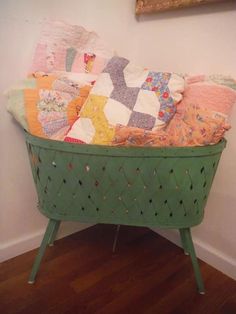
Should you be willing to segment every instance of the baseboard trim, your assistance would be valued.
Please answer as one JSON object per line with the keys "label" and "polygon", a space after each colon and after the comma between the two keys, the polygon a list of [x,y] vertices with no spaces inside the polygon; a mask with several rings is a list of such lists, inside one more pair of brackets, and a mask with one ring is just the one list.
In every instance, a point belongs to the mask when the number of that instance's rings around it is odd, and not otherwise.
{"label": "baseboard trim", "polygon": [[[2,262],[15,257],[29,251],[39,247],[42,240],[43,236],[44,235],[46,226],[42,229],[36,232],[9,242],[0,246],[0,262]],[[85,224],[77,223],[78,224],[72,223],[74,224],[66,223],[62,223],[62,224],[59,230],[57,238],[58,239],[62,238],[74,233],[85,229],[93,225],[89,224]]]}
{"label": "baseboard trim", "polygon": [[[210,265],[233,279],[236,280],[236,260],[217,250],[213,247],[205,243],[198,239],[194,238],[193,240],[196,253],[197,257]],[[164,237],[175,244],[181,247],[181,244],[179,234],[176,230],[155,229],[151,229],[155,232]]]}

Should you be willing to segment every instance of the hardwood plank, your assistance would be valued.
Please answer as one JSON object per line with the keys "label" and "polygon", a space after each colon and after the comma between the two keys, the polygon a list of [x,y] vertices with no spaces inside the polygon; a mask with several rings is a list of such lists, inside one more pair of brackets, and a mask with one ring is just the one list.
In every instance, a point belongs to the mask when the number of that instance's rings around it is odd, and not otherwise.
{"label": "hardwood plank", "polygon": [[35,285],[27,285],[27,279],[36,253],[36,249],[1,264],[0,271],[0,313],[7,314],[36,314],[41,313],[49,314],[80,313],[84,314],[141,313],[147,313],[216,314],[236,314],[236,282],[203,262],[199,262],[207,291],[206,295],[202,296],[197,293],[195,281],[189,256],[184,255],[181,249],[147,228],[121,226],[118,242],[117,251],[112,255],[112,245],[116,227],[112,225],[97,225],[57,241],[55,246],[48,248],[44,258]]}

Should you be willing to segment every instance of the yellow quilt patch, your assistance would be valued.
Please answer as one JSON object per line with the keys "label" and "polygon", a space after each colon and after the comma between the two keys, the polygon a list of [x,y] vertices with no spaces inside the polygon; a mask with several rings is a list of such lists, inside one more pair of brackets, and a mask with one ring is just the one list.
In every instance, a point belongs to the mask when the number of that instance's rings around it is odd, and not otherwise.
{"label": "yellow quilt patch", "polygon": [[104,108],[107,102],[108,98],[104,96],[92,95],[90,95],[80,114],[80,118],[89,118],[91,121],[93,125],[95,130],[95,134],[93,138],[91,143],[93,144],[97,144],[110,145],[115,133],[115,127],[110,125],[104,113]]}

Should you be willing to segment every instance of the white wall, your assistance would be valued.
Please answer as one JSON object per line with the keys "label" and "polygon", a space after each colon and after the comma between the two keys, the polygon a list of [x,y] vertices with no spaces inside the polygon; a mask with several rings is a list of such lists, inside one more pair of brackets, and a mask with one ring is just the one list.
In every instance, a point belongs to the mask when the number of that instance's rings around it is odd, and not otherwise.
{"label": "white wall", "polygon": [[[166,70],[184,73],[216,73],[229,74],[236,77],[236,65],[235,61],[236,45],[236,2],[232,2],[192,8],[140,17],[136,18],[134,12],[135,1],[131,0],[20,0],[0,0],[0,35],[1,45],[0,52],[1,68],[0,89],[4,90],[25,76],[28,68],[34,45],[37,41],[43,18],[63,19],[71,23],[80,24],[91,30],[95,30],[121,55],[131,59],[139,64],[158,70]],[[20,129],[4,109],[5,101],[1,94],[0,118],[1,150],[0,158],[1,170],[1,190],[0,234],[2,253],[2,260],[21,253],[38,245],[46,220],[35,209],[35,203],[36,197],[25,148],[23,135]],[[193,230],[194,240],[197,246],[198,256],[236,279],[236,164],[235,160],[236,152],[236,107],[231,118],[233,127],[227,135],[228,144],[221,161],[213,186],[207,206],[204,222]],[[81,227],[76,224],[67,224],[61,235],[67,234]],[[175,232],[158,231],[178,243]]]}

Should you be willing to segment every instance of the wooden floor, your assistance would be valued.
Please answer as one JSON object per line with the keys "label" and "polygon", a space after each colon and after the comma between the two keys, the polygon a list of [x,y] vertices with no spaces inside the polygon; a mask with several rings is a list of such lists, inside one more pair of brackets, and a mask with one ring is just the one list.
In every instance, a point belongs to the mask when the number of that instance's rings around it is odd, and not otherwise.
{"label": "wooden floor", "polygon": [[48,248],[43,261],[35,285],[27,285],[27,279],[37,250],[24,254],[1,264],[0,271],[0,314],[6,314],[10,313],[49,314],[71,313],[88,314],[102,313],[143,314],[157,314],[170,313],[189,314],[193,313],[200,314],[236,314],[236,282],[202,262],[200,264],[207,291],[206,295],[201,295],[197,293],[191,265],[189,257],[184,255],[181,249],[148,229],[122,226],[120,232],[116,254],[112,254],[112,244],[115,230],[115,226],[109,225],[97,225],[56,242],[55,246]]}

